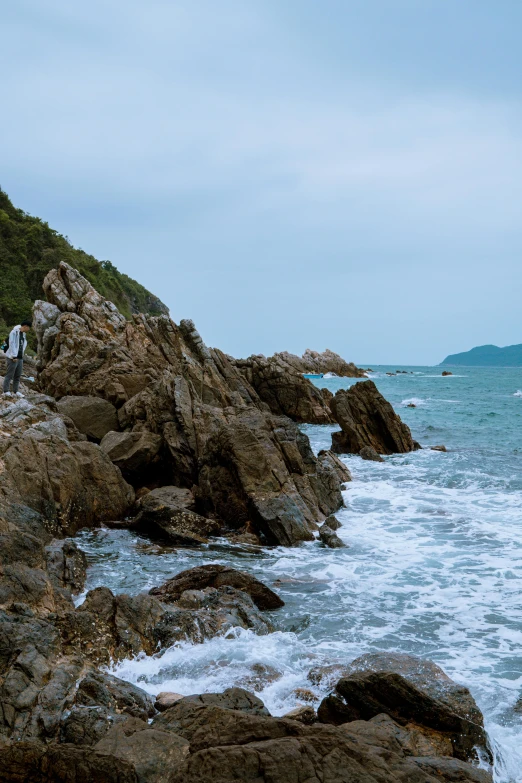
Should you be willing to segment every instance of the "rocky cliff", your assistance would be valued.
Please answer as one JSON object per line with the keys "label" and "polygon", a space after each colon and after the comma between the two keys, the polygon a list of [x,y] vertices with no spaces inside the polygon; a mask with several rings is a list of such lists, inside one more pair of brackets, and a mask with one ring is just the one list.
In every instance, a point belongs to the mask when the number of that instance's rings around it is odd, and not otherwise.
{"label": "rocky cliff", "polygon": [[[158,654],[177,642],[197,643],[241,629],[260,635],[274,633],[274,612],[284,605],[279,595],[249,574],[211,563],[184,571],[148,593],[114,595],[106,586],[91,590],[77,607],[72,599],[84,590],[87,560],[72,538],[79,527],[129,525],[145,535],[163,537],[176,545],[197,545],[211,535],[231,528],[270,543],[295,544],[311,537],[319,521],[341,504],[340,486],[350,477],[343,463],[331,451],[314,456],[307,439],[287,416],[276,415],[235,363],[219,351],[206,348],[191,322],[175,324],[165,317],[139,317],[131,324],[72,267],[62,264],[45,279],[46,300],[34,304],[39,350],[39,392],[24,386],[25,399],[2,397],[0,404],[0,777],[7,783],[187,783],[205,780],[271,783],[304,780],[332,783],[492,783],[491,774],[481,768],[491,758],[481,713],[468,690],[454,684],[437,666],[406,656],[365,656],[348,667],[336,663],[309,671],[309,682],[325,694],[318,710],[303,706],[280,718],[272,717],[257,696],[235,686],[216,694],[178,695],[164,692],[155,702],[146,692],[106,672],[107,665],[133,656]],[[376,430],[383,439],[400,425],[390,416]],[[376,411],[366,404],[365,417],[377,416],[384,404],[366,387]]]}

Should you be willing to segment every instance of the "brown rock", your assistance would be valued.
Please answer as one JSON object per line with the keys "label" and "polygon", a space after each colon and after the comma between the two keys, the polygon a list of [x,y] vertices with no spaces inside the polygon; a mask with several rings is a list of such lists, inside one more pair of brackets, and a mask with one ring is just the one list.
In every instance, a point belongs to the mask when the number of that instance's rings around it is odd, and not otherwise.
{"label": "brown rock", "polygon": [[86,435],[89,439],[99,442],[109,431],[118,429],[118,421],[116,408],[109,402],[101,397],[83,396],[65,396],[60,399],[57,404],[60,413],[71,418],[79,431]]}
{"label": "brown rock", "polygon": [[160,587],[152,588],[149,593],[166,602],[172,602],[177,600],[185,590],[199,590],[209,587],[219,587],[227,585],[247,593],[252,599],[257,607],[262,610],[275,609],[284,606],[284,602],[275,592],[251,575],[226,566],[212,564],[208,564],[183,571]]}
{"label": "brown rock", "polygon": [[342,430],[332,434],[332,449],[338,453],[358,453],[367,445],[380,454],[406,453],[416,448],[408,427],[400,419],[391,406],[378,391],[373,381],[358,382],[349,389],[338,391],[331,402],[331,409]]}
{"label": "brown rock", "polygon": [[453,373],[449,371],[443,371],[442,374],[444,377],[453,375]]}
{"label": "brown rock", "polygon": [[335,531],[330,528],[326,522],[319,528],[319,536],[322,543],[326,546],[330,548],[343,548],[347,546],[344,543],[339,537]]}
{"label": "brown rock", "polygon": [[148,535],[165,539],[171,543],[182,545],[195,545],[208,542],[208,536],[218,533],[221,526],[216,520],[203,517],[190,509],[194,504],[194,499],[189,490],[175,487],[164,487],[151,491],[141,498],[138,504],[139,512],[132,525],[137,529]]}
{"label": "brown rock", "polygon": [[386,713],[399,723],[411,723],[439,733],[451,740],[454,756],[465,761],[475,758],[474,746],[478,746],[489,752],[482,716],[468,689],[457,685],[435,664],[402,654],[370,654],[358,659],[351,664],[351,672],[339,680],[334,693],[323,700],[318,711],[319,720],[324,723],[341,724],[356,720],[368,720],[382,713]]}
{"label": "brown rock", "polygon": [[443,445],[441,445],[431,446],[431,450],[442,452],[447,452],[447,448]]}

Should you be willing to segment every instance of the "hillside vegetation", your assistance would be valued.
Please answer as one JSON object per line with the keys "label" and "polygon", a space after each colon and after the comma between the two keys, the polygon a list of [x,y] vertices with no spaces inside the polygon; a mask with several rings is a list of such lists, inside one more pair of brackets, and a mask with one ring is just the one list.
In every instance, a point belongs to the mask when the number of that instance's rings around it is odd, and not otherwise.
{"label": "hillside vegetation", "polygon": [[487,345],[476,347],[467,352],[451,355],[445,358],[441,365],[472,366],[490,366],[505,367],[522,366],[522,344],[510,345],[512,346],[500,347],[493,345]]}
{"label": "hillside vegetation", "polygon": [[74,248],[66,238],[50,228],[48,224],[39,218],[31,216],[14,206],[5,192],[0,189],[0,328],[2,332],[30,316],[34,300],[42,298],[42,283],[47,272],[61,261],[65,261],[84,275],[102,295],[112,301],[127,318],[138,312],[155,315],[168,314],[168,309],[163,303],[140,284],[121,272],[109,261],[99,261],[82,250]]}

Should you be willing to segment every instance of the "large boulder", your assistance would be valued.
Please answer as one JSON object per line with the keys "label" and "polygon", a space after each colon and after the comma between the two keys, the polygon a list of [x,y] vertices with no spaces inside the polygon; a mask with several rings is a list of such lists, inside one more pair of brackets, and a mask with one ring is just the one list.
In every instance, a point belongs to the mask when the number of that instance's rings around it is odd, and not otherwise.
{"label": "large boulder", "polygon": [[275,592],[251,575],[233,568],[215,564],[208,564],[183,571],[159,587],[151,588],[150,593],[164,602],[172,602],[178,600],[185,590],[200,590],[210,587],[230,586],[247,593],[252,598],[258,609],[265,610],[275,609],[284,606],[284,602]]}
{"label": "large boulder", "polygon": [[118,428],[118,421],[116,408],[109,402],[99,397],[85,396],[64,396],[57,403],[59,412],[71,418],[80,432],[84,433],[89,439],[99,442],[110,431]]}
{"label": "large boulder", "polygon": [[332,433],[332,450],[337,453],[360,453],[365,447],[369,447],[379,454],[407,453],[419,447],[413,440],[409,428],[394,411],[392,407],[379,392],[374,382],[370,380],[357,383],[348,390],[339,390],[329,403],[334,417],[341,427],[341,431]]}
{"label": "large boulder", "polygon": [[467,760],[475,758],[475,747],[481,748],[484,754],[489,754],[487,737],[483,725],[483,717],[468,689],[455,683],[436,664],[403,654],[383,654],[367,654],[354,661],[335,687],[335,692],[324,699],[319,707],[318,714],[320,722],[338,725],[358,720],[367,721],[382,713],[386,713],[400,724],[417,726],[429,732],[436,732],[450,741],[453,755],[458,759]]}

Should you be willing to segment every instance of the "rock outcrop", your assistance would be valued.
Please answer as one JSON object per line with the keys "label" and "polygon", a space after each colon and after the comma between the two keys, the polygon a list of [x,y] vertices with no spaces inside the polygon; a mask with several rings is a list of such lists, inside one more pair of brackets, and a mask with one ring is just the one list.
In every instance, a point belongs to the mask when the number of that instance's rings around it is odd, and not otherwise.
{"label": "rock outcrop", "polygon": [[86,396],[67,396],[61,398],[57,404],[60,413],[71,418],[79,431],[86,435],[89,439],[98,442],[110,431],[118,428],[118,421],[116,408],[108,401],[98,397]]}
{"label": "rock outcrop", "polygon": [[[219,518],[231,529],[240,529],[249,523],[269,543],[290,545],[311,539],[319,523],[342,504],[337,473],[328,461],[315,459],[307,439],[289,419],[274,414],[230,358],[218,350],[207,349],[191,321],[182,321],[178,326],[166,317],[137,317],[129,324],[112,304],[99,295],[85,279],[65,263],[48,274],[43,285],[49,302],[35,303],[35,319],[40,349],[40,386],[55,397],[78,395],[103,398],[117,408],[119,438],[112,434],[105,435],[104,447],[134,486],[143,486],[138,475],[161,452],[155,475],[155,487],[167,484],[196,490],[197,513],[208,518]],[[321,395],[317,391],[316,409],[330,417]],[[149,443],[150,433],[160,439]]]}
{"label": "rock outcrop", "polygon": [[301,373],[320,374],[330,373],[342,377],[352,377],[361,378],[366,377],[365,371],[357,367],[352,362],[347,362],[337,354],[328,349],[321,353],[307,349],[301,357],[285,352],[275,354],[273,358],[278,359],[291,366]]}
{"label": "rock outcrop", "polygon": [[447,754],[464,761],[475,758],[475,747],[485,756],[489,755],[488,743],[484,729],[482,715],[468,689],[457,685],[435,664],[404,654],[367,654],[354,661],[337,683],[334,693],[323,699],[318,711],[319,720],[324,723],[339,725],[361,720],[366,721],[384,713],[401,725],[412,728],[428,737],[436,736],[440,746],[445,746]]}
{"label": "rock outcrop", "polygon": [[235,360],[234,363],[249,383],[274,414],[279,415],[285,415],[297,422],[320,424],[327,424],[333,421],[331,413],[320,390],[292,364],[286,361],[283,354],[278,354],[268,358],[262,355],[254,355],[245,360]]}
{"label": "rock outcrop", "polygon": [[414,450],[420,446],[413,440],[408,426],[402,422],[391,406],[380,393],[372,380],[357,383],[348,390],[339,390],[330,402],[330,406],[333,415],[341,427],[341,431],[332,434],[332,448],[334,452],[358,454],[364,447],[369,447],[379,454],[407,453]]}

